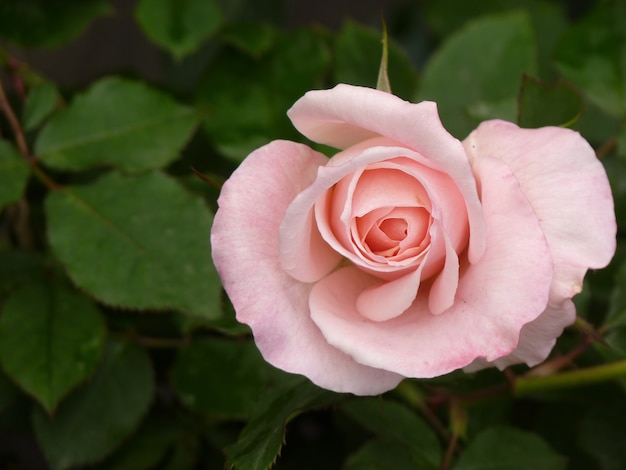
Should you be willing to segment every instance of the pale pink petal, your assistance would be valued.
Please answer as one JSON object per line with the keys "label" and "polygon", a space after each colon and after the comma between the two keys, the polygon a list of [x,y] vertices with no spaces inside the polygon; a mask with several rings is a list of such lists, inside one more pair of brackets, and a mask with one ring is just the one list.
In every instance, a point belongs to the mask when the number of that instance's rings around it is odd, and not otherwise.
{"label": "pale pink petal", "polygon": [[334,272],[315,285],[310,296],[311,316],[329,342],[363,364],[392,371],[410,377],[435,377],[466,366],[479,357],[494,361],[509,354],[516,348],[522,326],[538,318],[548,304],[552,265],[547,244],[533,210],[523,194],[515,178],[505,164],[493,159],[483,159],[474,167],[482,187],[483,207],[487,232],[487,250],[477,263],[463,265],[454,306],[439,315],[431,315],[428,305],[428,296],[420,293],[414,303],[404,314],[384,322],[367,321],[359,314],[355,306],[360,292],[377,284],[378,280],[354,267],[346,267]]}
{"label": "pale pink petal", "polygon": [[511,123],[496,120],[483,123],[463,142],[472,159],[478,161],[483,158],[497,158],[503,160],[512,170],[536,213],[549,245],[555,267],[554,295],[559,295],[562,301],[581,291],[583,278],[588,268],[598,268],[606,266],[615,252],[616,240],[616,225],[611,191],[605,171],[589,144],[576,132],[562,128],[550,127],[535,129],[522,129]]}
{"label": "pale pink petal", "polygon": [[546,310],[537,318],[523,327],[518,346],[511,354],[490,363],[482,359],[478,359],[463,370],[467,372],[473,372],[487,367],[494,366],[502,369],[515,364],[524,363],[532,367],[542,362],[548,357],[558,338],[566,327],[572,324],[576,317],[576,311],[574,303],[570,300],[566,300],[561,304],[548,306]]}
{"label": "pale pink petal", "polygon": [[303,145],[278,140],[255,151],[246,159],[223,186],[212,230],[211,238],[214,262],[237,314],[237,319],[252,328],[257,346],[267,361],[286,371],[305,375],[318,385],[336,391],[363,394],[377,394],[395,387],[403,377],[396,374],[358,364],[347,355],[329,345],[310,318],[308,301],[311,285],[296,281],[281,269],[278,259],[278,229],[285,210],[293,198],[311,183],[319,166],[327,160],[324,156]]}
{"label": "pale pink petal", "polygon": [[433,282],[429,293],[428,300],[429,311],[435,315],[441,314],[449,308],[453,306],[455,300],[459,279],[459,258],[450,240],[450,237],[443,230],[439,224],[434,224],[432,238],[441,239],[445,242],[445,258],[443,268]]}
{"label": "pale pink petal", "polygon": [[383,136],[416,151],[428,159],[441,170],[450,175],[463,195],[469,217],[471,231],[469,258],[472,263],[478,260],[485,248],[485,236],[480,204],[473,175],[462,144],[445,130],[440,121],[435,102],[410,103],[388,93],[373,89],[340,84],[333,89],[308,92],[292,106],[288,114],[294,125],[299,131],[312,140],[342,149],[377,136]]}
{"label": "pale pink petal", "polygon": [[356,299],[356,303],[349,308],[354,309],[355,307],[359,314],[368,319],[376,322],[385,321],[400,315],[408,309],[415,299],[419,288],[423,264],[414,271],[398,279],[380,284],[370,286],[361,292]]}
{"label": "pale pink petal", "polygon": [[287,209],[280,227],[281,262],[285,270],[295,278],[304,282],[313,282],[330,272],[334,265],[325,272],[312,270],[308,224],[314,207],[317,212],[317,227],[323,238],[335,254],[327,257],[342,255],[358,265],[367,266],[368,261],[348,247],[345,240],[337,240],[339,230],[331,225],[337,222],[331,214],[329,189],[343,178],[364,168],[371,163],[391,159],[399,155],[407,155],[412,158],[421,158],[413,152],[402,147],[390,147],[370,146],[366,145],[337,165],[329,164],[319,168],[315,181],[295,197]]}

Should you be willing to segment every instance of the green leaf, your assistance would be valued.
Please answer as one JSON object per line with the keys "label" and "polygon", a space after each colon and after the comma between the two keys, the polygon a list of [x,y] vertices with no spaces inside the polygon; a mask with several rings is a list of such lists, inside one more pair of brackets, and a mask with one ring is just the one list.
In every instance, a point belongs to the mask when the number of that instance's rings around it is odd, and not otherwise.
{"label": "green leaf", "polygon": [[404,446],[415,463],[419,468],[430,469],[436,469],[440,465],[442,454],[438,440],[432,429],[418,416],[405,406],[392,401],[373,398],[362,398],[349,401],[341,405],[341,409],[345,412],[354,420],[370,431],[386,441]]}
{"label": "green leaf", "polygon": [[183,404],[196,411],[229,418],[246,418],[256,403],[259,395],[262,391],[266,380],[265,363],[252,341],[244,342],[219,338],[199,338],[180,351],[172,371],[172,382]]}
{"label": "green leaf", "polygon": [[354,454],[350,456],[343,467],[343,470],[410,470],[430,468],[436,467],[427,467],[417,466],[406,447],[395,442],[390,442],[382,438],[378,438],[370,441],[365,444]]}
{"label": "green leaf", "polygon": [[291,105],[307,91],[321,86],[330,61],[328,48],[320,35],[312,31],[300,30],[280,37],[271,52],[258,61],[251,59],[248,55],[238,54],[231,50],[225,50],[218,58],[199,89],[199,104],[207,110],[204,128],[219,151],[227,157],[240,162],[252,151],[274,139],[281,138],[299,139],[299,134],[295,131],[286,114]]}
{"label": "green leaf", "polygon": [[151,40],[171,53],[176,59],[180,59],[196,50],[206,38],[215,32],[222,22],[222,12],[218,1],[212,0],[139,0],[135,10],[135,18],[146,34]]}
{"label": "green leaf", "polygon": [[0,211],[8,204],[15,202],[21,198],[26,186],[30,171],[29,165],[24,158],[11,143],[5,140],[0,140]]}
{"label": "green leaf", "polygon": [[99,16],[112,12],[111,6],[107,0],[56,0],[52,3],[48,0],[1,0],[0,5],[0,36],[23,46],[56,46],[66,42],[80,34],[88,25],[91,21]]}
{"label": "green leaf", "polygon": [[625,126],[621,128],[618,138],[618,146],[617,150],[619,157],[623,159],[624,160],[626,160],[626,126]]}
{"label": "green leaf", "polygon": [[[378,71],[380,66],[380,57],[381,37],[380,32],[351,21],[346,21],[336,40],[335,52],[334,79],[337,82],[376,88]],[[406,53],[392,40],[389,44],[388,74],[391,88],[396,95],[407,99],[413,98],[417,81],[417,73]]]}
{"label": "green leaf", "polygon": [[75,97],[66,110],[55,115],[42,130],[35,144],[35,153],[50,167],[65,170],[82,170],[96,166],[114,166],[126,172],[136,172],[163,167],[173,161],[189,139],[195,129],[197,117],[191,109],[177,103],[170,97],[139,82],[112,77],[98,81],[82,94]]}
{"label": "green leaf", "polygon": [[624,444],[626,440],[626,432],[623,418],[626,413],[626,407],[622,399],[605,402],[599,401],[584,414],[579,424],[579,437],[580,447],[596,461],[598,470],[621,470],[626,468],[626,448]]}
{"label": "green leaf", "polygon": [[180,437],[181,431],[176,424],[170,420],[148,417],[137,432],[102,466],[103,470],[150,470],[158,467],[160,463],[170,451]]}
{"label": "green leaf", "polygon": [[34,410],[33,421],[36,438],[53,470],[62,470],[91,463],[103,458],[118,446],[135,430],[150,405],[154,391],[153,376],[149,357],[143,349],[131,343],[111,342],[107,348],[105,356],[96,376],[61,403],[54,416],[49,418],[39,407]]}
{"label": "green leaf", "polygon": [[270,94],[262,81],[255,78],[263,75],[260,69],[261,64],[247,56],[231,52],[223,52],[216,60],[210,72],[199,88],[199,104],[207,112],[203,127],[218,150],[225,156],[236,161],[241,161],[252,151],[272,140],[273,111]]}
{"label": "green leaf", "polygon": [[42,82],[29,90],[24,106],[22,119],[25,130],[31,130],[35,129],[53,112],[57,105],[59,99],[59,95],[55,85],[49,82]]}
{"label": "green leaf", "polygon": [[0,371],[0,414],[1,414],[12,406],[20,395],[20,391],[16,385],[12,383],[2,371]]}
{"label": "green leaf", "polygon": [[243,52],[257,59],[269,51],[274,44],[278,34],[277,30],[270,24],[258,22],[240,22],[236,23],[229,23],[220,34],[220,38],[226,43],[231,45]]}
{"label": "green leaf", "polygon": [[328,406],[339,400],[344,396],[323,390],[302,379],[295,379],[283,384],[267,393],[260,401],[255,412],[242,432],[237,442],[226,448],[226,453],[229,464],[238,470],[265,470],[270,468],[277,457],[285,439],[285,428],[288,422],[303,412]]}
{"label": "green leaf", "polygon": [[73,388],[92,374],[101,355],[106,333],[104,322],[97,309],[89,299],[60,286],[41,284],[26,284],[10,296],[4,304],[0,318],[0,360],[6,373],[27,392],[32,395],[50,412],[54,410],[61,399]]}
{"label": "green leaf", "polygon": [[577,85],[588,98],[605,111],[616,117],[626,118],[626,6],[622,0],[609,0],[598,4],[595,10],[569,29],[562,38],[555,57],[557,67],[563,76]]}
{"label": "green leaf", "polygon": [[43,279],[44,269],[44,262],[40,255],[33,252],[17,251],[0,251],[0,295],[12,289],[20,283]]}
{"label": "green leaf", "polygon": [[530,128],[536,128],[546,126],[558,126],[569,127],[580,117],[583,111],[583,103],[581,98],[573,88],[563,81],[550,85],[528,76],[524,76],[518,97],[518,123],[521,127]]}
{"label": "green leaf", "polygon": [[66,267],[70,276],[77,285],[105,303],[113,306],[137,309],[173,309],[201,316],[214,317],[221,315],[220,301],[221,285],[211,260],[210,235],[212,216],[201,199],[188,193],[174,180],[157,171],[139,176],[127,176],[111,173],[88,185],[68,187],[50,194],[45,207],[48,218],[48,236],[51,247]]}
{"label": "green leaf", "polygon": [[552,63],[554,50],[560,37],[567,26],[567,20],[564,6],[558,3],[540,0],[482,0],[478,2],[458,2],[458,0],[438,0],[434,2],[424,2],[424,12],[429,31],[431,31],[440,39],[444,38],[464,26],[468,21],[487,14],[501,13],[514,10],[525,10],[529,15],[536,35],[538,60],[542,78],[551,80],[555,79]]}
{"label": "green leaf", "polygon": [[[426,66],[418,95],[418,100],[433,100],[437,102],[440,115],[445,127],[455,136],[463,138],[478,125],[479,119],[472,118],[469,109],[483,103],[487,104],[505,101],[516,96],[524,73],[534,74],[537,66],[533,31],[528,15],[523,12],[515,12],[488,16],[469,22],[464,28],[453,35],[436,51]],[[500,116],[492,116],[514,121],[516,115],[507,113]]]}
{"label": "green leaf", "polygon": [[490,470],[494,469],[503,470],[557,470],[566,468],[566,462],[564,458],[550,448],[548,444],[535,434],[509,427],[498,426],[487,429],[471,441],[453,468],[455,470]]}

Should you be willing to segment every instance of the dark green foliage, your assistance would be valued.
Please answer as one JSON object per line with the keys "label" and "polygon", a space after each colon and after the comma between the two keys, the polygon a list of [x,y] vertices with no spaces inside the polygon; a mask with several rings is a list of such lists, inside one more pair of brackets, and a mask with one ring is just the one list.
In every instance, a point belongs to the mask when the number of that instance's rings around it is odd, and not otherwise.
{"label": "dark green foliage", "polygon": [[[558,341],[549,365],[591,374],[566,388],[545,389],[557,370],[534,369],[540,387],[520,396],[524,366],[403,382],[399,388],[380,397],[357,397],[322,390],[303,378],[282,373],[263,362],[247,326],[238,323],[211,260],[210,232],[221,184],[251,151],[277,138],[304,141],[287,118],[287,111],[307,90],[330,88],[340,82],[375,88],[382,50],[379,15],[368,25],[355,20],[360,10],[337,20],[335,30],[317,24],[289,25],[302,2],[235,0],[0,0],[0,81],[4,96],[0,110],[0,468],[26,468],[38,454],[50,469],[145,470],[297,469],[360,470],[523,470],[616,470],[626,468],[626,361],[626,250],[621,246],[626,223],[626,2],[615,0],[576,2],[509,0],[412,2],[383,12],[389,34],[388,71],[392,92],[407,100],[436,100],[444,125],[461,140],[484,119],[504,118],[525,127],[572,126],[596,148],[611,180],[619,228],[618,253],[608,268],[590,273],[576,302],[589,334],[607,343],[590,345],[585,333],[569,327]],[[69,86],[48,69],[58,53],[71,55],[81,48],[81,32],[105,30],[121,18],[133,27],[129,48],[154,52],[151,76],[127,64],[91,75],[81,88]],[[87,63],[71,62],[79,71],[101,63],[96,51]],[[608,378],[592,374],[610,364],[618,365]],[[204,182],[191,168],[207,176]]]}

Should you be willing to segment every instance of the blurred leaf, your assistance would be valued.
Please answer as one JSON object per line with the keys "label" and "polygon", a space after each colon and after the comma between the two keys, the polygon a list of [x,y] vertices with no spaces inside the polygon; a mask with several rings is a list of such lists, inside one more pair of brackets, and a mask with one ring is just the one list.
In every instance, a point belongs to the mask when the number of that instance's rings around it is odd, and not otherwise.
{"label": "blurred leaf", "polygon": [[106,456],[134,431],[150,405],[154,391],[152,371],[149,358],[145,351],[135,344],[121,342],[111,342],[107,347],[104,359],[96,376],[61,403],[53,418],[49,417],[40,409],[34,409],[33,423],[37,440],[53,470],[62,470],[94,462]]}
{"label": "blurred leaf", "polygon": [[516,114],[517,104],[516,98],[511,96],[501,100],[492,102],[482,101],[477,102],[467,107],[467,115],[472,119],[479,121],[500,118],[507,116],[513,116]]}
{"label": "blurred leaf", "polygon": [[97,309],[89,299],[60,286],[40,284],[27,284],[12,294],[4,304],[0,318],[0,360],[5,371],[26,391],[33,396],[50,412],[54,410],[61,399],[73,388],[92,374],[101,355],[106,333],[104,322]]}
{"label": "blurred leaf", "polygon": [[238,470],[265,470],[270,468],[280,452],[282,446],[285,439],[285,428],[288,422],[303,412],[328,406],[339,400],[344,396],[320,389],[309,382],[298,379],[294,379],[271,390],[260,400],[253,415],[244,429],[236,443],[226,448],[226,452],[228,463]]}
{"label": "blurred leaf", "polygon": [[180,59],[196,50],[206,38],[215,32],[222,22],[222,13],[219,2],[215,0],[140,0],[137,4],[135,11],[135,18],[148,37],[157,44],[170,52],[176,59]]}
{"label": "blurred leaf", "polygon": [[23,282],[28,281],[41,280],[43,276],[44,262],[40,255],[34,252],[16,251],[0,251],[0,294],[3,294]]}
{"label": "blurred leaf", "polygon": [[562,38],[556,56],[557,67],[564,77],[576,84],[589,99],[607,112],[616,117],[626,117],[626,4],[620,0],[610,0],[603,2],[599,2],[595,10],[569,29]]}
{"label": "blurred leaf", "polygon": [[552,85],[545,84],[538,80],[528,76],[524,76],[518,97],[518,124],[525,128],[536,128],[546,126],[556,126],[569,127],[580,117],[583,111],[583,102],[577,92],[566,83],[561,81]]}
{"label": "blurred leaf", "polygon": [[102,468],[108,470],[150,470],[156,468],[173,446],[179,437],[181,430],[172,422],[156,418],[148,418],[142,425],[140,429],[126,442],[122,446],[112,457],[103,464]]}
{"label": "blurred leaf", "polygon": [[27,181],[30,173],[30,168],[25,159],[10,142],[4,140],[0,140],[0,211],[8,204],[15,202],[21,198],[26,186]]}
{"label": "blurred leaf", "polygon": [[[377,78],[380,65],[381,35],[379,31],[364,26],[351,21],[347,21],[337,36],[335,50],[334,77],[335,82],[376,88]],[[391,39],[389,46],[388,73],[392,91],[395,95],[408,99],[413,97],[417,81],[417,72],[404,51]]]}
{"label": "blurred leaf", "polygon": [[24,106],[22,119],[25,130],[32,130],[37,128],[54,110],[59,99],[59,95],[55,85],[50,82],[42,82],[29,90]]}
{"label": "blurred leaf", "polygon": [[[437,101],[440,115],[445,126],[455,136],[463,138],[477,125],[479,120],[471,118],[468,109],[482,103],[500,102],[517,95],[523,73],[534,73],[536,69],[536,55],[532,28],[528,17],[523,11],[489,16],[469,22],[463,29],[451,36],[434,54],[426,65],[417,99]],[[514,121],[516,115],[491,116]]]}
{"label": "blurred leaf", "polygon": [[320,88],[323,84],[331,64],[331,54],[323,31],[312,29],[300,29],[288,33],[279,38],[267,63],[266,75],[268,79],[268,90],[273,111],[273,121],[278,137],[283,136],[289,131],[298,136],[286,114],[292,104],[310,90]]}
{"label": "blurred leaf", "polygon": [[199,103],[208,113],[203,126],[219,151],[227,157],[236,161],[242,161],[250,152],[276,138],[299,138],[287,117],[286,113],[293,103],[307,91],[321,86],[330,61],[329,51],[322,37],[314,31],[300,30],[280,37],[271,52],[260,61],[256,61],[247,56],[227,50],[219,57],[199,90]]}
{"label": "blurred leaf", "polygon": [[17,386],[12,382],[7,377],[4,372],[0,371],[0,415],[2,413],[13,405],[19,396],[20,392]]}
{"label": "blurred leaf", "polygon": [[175,159],[194,131],[197,117],[192,110],[173,101],[170,97],[139,82],[112,77],[98,81],[82,94],[75,97],[66,110],[55,115],[42,130],[35,144],[35,153],[50,167],[66,170],[80,170],[103,165],[115,166],[126,172],[136,172],[163,167]]}
{"label": "blurred leaf", "polygon": [[482,0],[478,2],[459,2],[455,0],[438,0],[430,2],[424,2],[424,11],[429,29],[440,39],[444,38],[464,26],[468,21],[484,15],[515,10],[524,10],[529,14],[537,42],[537,51],[540,75],[542,79],[551,81],[556,78],[552,60],[554,52],[559,40],[567,26],[566,5],[550,1],[534,0]]}
{"label": "blurred leaf", "polygon": [[253,22],[237,23],[229,23],[222,32],[220,36],[223,41],[235,47],[241,51],[257,59],[270,50],[274,43],[278,34],[277,30],[268,23]]}
{"label": "blurred leaf", "polygon": [[618,155],[624,160],[626,160],[626,126],[623,126],[618,137],[618,148],[617,146]]}
{"label": "blurred leaf", "polygon": [[580,421],[579,430],[580,447],[596,461],[598,470],[621,470],[626,468],[626,429],[624,425],[624,417],[626,413],[626,407],[623,400],[616,400],[608,402],[597,402],[595,406],[586,412]]}
{"label": "blurred leaf", "polygon": [[354,454],[350,456],[343,467],[343,470],[410,470],[430,468],[437,468],[435,467],[422,467],[416,465],[406,447],[395,442],[390,442],[382,438],[378,438],[370,441],[365,444]]}
{"label": "blurred leaf", "polygon": [[206,79],[199,88],[199,104],[206,109],[206,117],[203,127],[219,151],[229,158],[240,161],[252,151],[272,140],[272,116],[271,96],[266,87],[258,77],[262,75],[260,64],[247,56],[230,51],[223,53],[218,57]]}
{"label": "blurred leaf", "polygon": [[266,373],[264,361],[251,341],[244,342],[219,338],[198,338],[180,351],[172,370],[172,382],[183,404],[196,411],[222,417],[243,419],[249,415],[265,385]]}
{"label": "blurred leaf", "polygon": [[226,297],[222,311],[222,316],[215,318],[210,318],[188,315],[178,315],[177,319],[181,331],[188,333],[197,328],[203,328],[215,330],[221,334],[228,336],[239,336],[251,334],[250,326],[237,321],[234,309]]}
{"label": "blurred leaf", "polygon": [[341,409],[348,414],[351,418],[382,439],[393,444],[398,444],[405,447],[417,467],[425,469],[431,468],[435,469],[439,467],[442,458],[442,454],[438,439],[433,431],[419,416],[403,405],[392,401],[373,398],[361,398],[348,401],[341,405]]}
{"label": "blurred leaf", "polygon": [[[607,171],[613,193],[617,221],[619,229],[626,228],[626,160],[613,155],[604,157],[602,161]],[[622,286],[626,286],[626,278],[624,276]]]}
{"label": "blurred leaf", "polygon": [[94,18],[113,11],[108,0],[56,0],[52,2],[48,0],[1,0],[0,5],[0,36],[23,46],[57,46],[70,40],[82,32]]}
{"label": "blurred leaf", "polygon": [[220,316],[220,302],[221,286],[211,260],[210,235],[212,216],[201,199],[188,193],[174,180],[158,172],[133,177],[110,173],[89,185],[68,187],[50,194],[46,202],[49,243],[76,284],[103,302],[113,306],[137,309],[171,309],[207,317]]}
{"label": "blurred leaf", "polygon": [[565,459],[549,447],[541,438],[534,434],[509,427],[499,426],[487,429],[472,440],[459,458],[457,463],[452,469],[457,470],[489,470],[493,469],[504,470],[555,470],[567,468]]}

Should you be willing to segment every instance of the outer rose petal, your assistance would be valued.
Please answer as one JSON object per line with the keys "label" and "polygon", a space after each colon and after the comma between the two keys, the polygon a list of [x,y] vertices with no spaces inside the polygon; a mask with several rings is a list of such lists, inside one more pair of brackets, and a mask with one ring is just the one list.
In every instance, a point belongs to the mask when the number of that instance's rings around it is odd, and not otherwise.
{"label": "outer rose petal", "polygon": [[562,128],[550,127],[535,129],[522,129],[509,122],[495,120],[482,123],[463,143],[472,160],[477,161],[483,158],[497,158],[503,160],[512,170],[536,213],[549,245],[555,268],[555,277],[553,285],[552,302],[561,302],[580,292],[584,275],[588,268],[598,268],[606,266],[614,254],[616,245],[616,224],[611,191],[605,171],[589,144],[576,132]]}
{"label": "outer rose petal", "polygon": [[312,318],[320,328],[328,342],[351,355],[360,363],[393,371],[409,377],[434,377],[468,365],[480,356],[491,362],[511,353],[517,345],[522,326],[534,320],[544,311],[549,299],[549,288],[553,273],[549,249],[534,212],[508,167],[498,160],[486,158],[476,163],[476,172],[482,187],[482,197],[487,233],[487,249],[479,262],[463,266],[454,305],[441,315],[429,314],[427,294],[419,293],[415,302],[403,315],[384,322],[365,321],[357,312],[355,306],[358,294],[378,282],[375,278],[353,267],[340,269],[317,283],[311,292],[310,302]]}
{"label": "outer rose petal", "polygon": [[463,369],[467,372],[477,371],[486,367],[495,366],[502,369],[511,365],[523,362],[532,367],[542,362],[547,358],[564,328],[574,322],[576,315],[575,306],[571,300],[567,300],[560,305],[551,305],[535,320],[527,324],[523,327],[518,346],[511,354],[489,363],[483,359],[478,359]]}
{"label": "outer rose petal", "polygon": [[294,197],[313,181],[318,167],[328,162],[325,157],[306,146],[286,141],[276,141],[255,151],[245,160],[224,185],[218,202],[220,207],[215,217],[211,237],[214,262],[237,313],[237,319],[252,328],[257,346],[267,361],[286,371],[303,374],[322,387],[339,392],[347,391],[364,395],[381,393],[396,386],[403,377],[396,374],[358,364],[348,356],[328,344],[309,316],[308,299],[311,286],[297,281],[284,272],[278,262],[278,229],[285,210]]}
{"label": "outer rose petal", "polygon": [[301,133],[312,140],[342,149],[376,136],[384,136],[419,152],[452,177],[464,197],[469,217],[470,231],[469,259],[472,263],[479,259],[485,248],[485,236],[480,204],[476,191],[475,180],[460,142],[447,132],[440,121],[435,102],[410,103],[388,93],[368,88],[339,84],[334,89],[308,92],[292,106],[288,114],[294,125]]}

